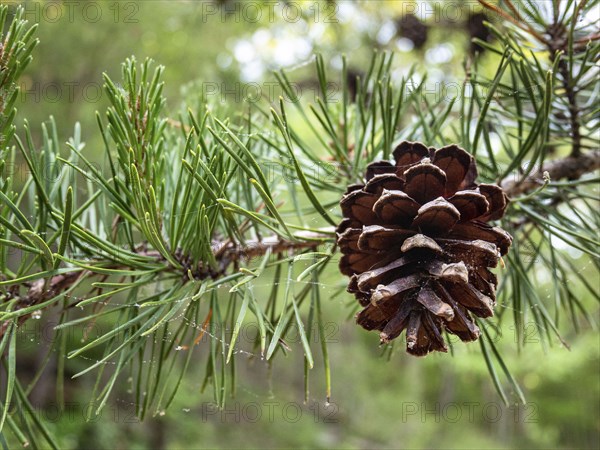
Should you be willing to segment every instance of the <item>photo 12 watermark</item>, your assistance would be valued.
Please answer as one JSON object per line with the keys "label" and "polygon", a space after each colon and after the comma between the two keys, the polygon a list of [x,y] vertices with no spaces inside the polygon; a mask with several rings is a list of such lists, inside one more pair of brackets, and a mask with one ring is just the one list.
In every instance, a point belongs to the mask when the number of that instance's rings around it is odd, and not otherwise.
{"label": "photo 12 watermark", "polygon": [[67,400],[61,403],[53,402],[46,403],[42,406],[38,406],[32,405],[28,408],[24,408],[16,402],[11,402],[3,406],[14,416],[18,415],[22,418],[32,418],[37,421],[56,424],[60,422],[82,423],[87,422],[93,423],[106,421],[121,424],[129,424],[142,423],[137,414],[135,403],[125,402],[121,402],[118,404],[108,404],[101,408],[99,403],[91,402],[83,402]]}
{"label": "photo 12 watermark", "polygon": [[140,2],[128,1],[102,1],[66,0],[54,1],[28,1],[20,3],[24,10],[23,18],[31,22],[38,23],[68,23],[83,22],[93,24],[104,22],[108,22],[130,24],[134,24],[139,22],[138,14],[140,9]]}
{"label": "photo 12 watermark", "polygon": [[450,402],[446,403],[434,402],[401,402],[401,423],[420,422],[451,423],[466,422],[473,423],[477,422],[496,423],[502,421],[518,423],[537,423],[539,419],[539,409],[537,403],[529,402],[522,404],[512,404],[508,406],[497,402]]}
{"label": "photo 12 watermark", "polygon": [[29,81],[21,81],[19,85],[19,95],[18,99],[20,103],[47,103],[51,104],[56,103],[73,103],[81,101],[87,103],[98,103],[104,96],[103,84],[99,82],[88,82],[72,81],[52,82],[44,83],[37,81],[27,80]]}
{"label": "photo 12 watermark", "polygon": [[277,22],[290,23],[297,23],[303,20],[316,23],[333,24],[338,23],[338,15],[339,7],[338,2],[321,1],[307,2],[281,1],[267,1],[263,2],[251,1],[235,1],[221,3],[217,2],[201,1],[199,5],[203,23],[214,21],[242,23],[273,23]]}
{"label": "photo 12 watermark", "polygon": [[237,401],[229,402],[221,409],[216,403],[208,402],[201,405],[200,417],[202,422],[241,423],[255,423],[259,422],[274,423],[282,422],[295,423],[307,418],[315,423],[339,423],[338,415],[339,409],[338,405],[334,403],[321,403],[317,402],[301,403],[290,401],[273,401],[263,401],[243,402]]}

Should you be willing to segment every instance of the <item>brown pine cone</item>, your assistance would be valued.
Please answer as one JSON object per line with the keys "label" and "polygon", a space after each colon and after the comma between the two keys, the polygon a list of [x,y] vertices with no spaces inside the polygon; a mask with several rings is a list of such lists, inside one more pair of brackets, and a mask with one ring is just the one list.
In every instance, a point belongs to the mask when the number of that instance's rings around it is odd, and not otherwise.
{"label": "brown pine cone", "polygon": [[393,152],[395,164],[384,161],[372,163],[367,167],[366,184],[351,185],[340,202],[344,218],[337,230],[338,243],[343,255],[340,262],[340,272],[351,277],[347,290],[354,294],[364,309],[357,314],[357,323],[368,330],[379,330],[381,342],[386,343],[396,338],[406,329],[407,352],[420,356],[435,350],[447,352],[442,333],[444,329],[465,341],[477,340],[480,333],[470,314],[480,317],[492,317],[497,279],[487,268],[496,266],[501,255],[506,254],[513,238],[501,228],[490,226],[486,222],[502,218],[509,199],[499,186],[488,184],[476,184],[477,170],[473,156],[454,144],[436,150],[420,143],[402,142]]}
{"label": "brown pine cone", "polygon": [[424,23],[416,16],[413,14],[407,14],[395,20],[396,23],[397,35],[408,39],[413,42],[414,47],[417,49],[421,49],[426,44],[428,36],[428,26]]}
{"label": "brown pine cone", "polygon": [[484,21],[489,20],[484,13],[478,12],[480,13],[473,13],[467,18],[466,27],[471,39],[469,49],[472,54],[478,52],[482,53],[487,49],[479,44],[473,41],[474,37],[484,41],[489,42],[493,36],[489,29],[485,26]]}

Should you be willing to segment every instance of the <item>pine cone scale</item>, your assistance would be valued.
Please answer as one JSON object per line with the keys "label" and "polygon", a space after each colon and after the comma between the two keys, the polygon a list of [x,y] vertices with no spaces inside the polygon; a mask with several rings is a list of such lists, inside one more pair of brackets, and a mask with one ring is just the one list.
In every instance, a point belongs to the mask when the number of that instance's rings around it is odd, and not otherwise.
{"label": "pine cone scale", "polygon": [[475,191],[459,191],[447,200],[458,209],[460,213],[460,220],[463,222],[468,222],[484,215],[488,210],[489,204],[485,196]]}
{"label": "pine cone scale", "polygon": [[358,239],[357,245],[360,250],[367,252],[373,251],[379,253],[379,252],[389,250],[390,246],[402,245],[404,241],[415,234],[414,231],[401,228],[389,228],[376,225],[362,227],[364,228]]}
{"label": "pine cone scale", "polygon": [[443,318],[447,321],[452,321],[454,318],[454,311],[450,305],[442,301],[440,297],[433,290],[427,286],[424,286],[420,291],[417,297],[417,301],[433,314]]}
{"label": "pine cone scale", "polygon": [[406,180],[404,189],[408,196],[421,204],[428,202],[438,197],[442,196],[445,190],[446,180],[446,176],[444,172],[435,165],[425,162],[413,166],[404,172],[404,176]]}
{"label": "pine cone scale", "polygon": [[373,210],[385,223],[409,223],[419,210],[420,205],[404,192],[399,190],[390,190],[384,189],[378,200],[374,203]]}
{"label": "pine cone scale", "polygon": [[412,223],[412,228],[423,230],[427,230],[433,232],[452,229],[459,220],[461,215],[458,209],[451,203],[442,197],[440,197],[425,204],[419,208],[417,214]]}
{"label": "pine cone scale", "polygon": [[[433,163],[444,172],[446,178],[445,195],[448,196],[457,191],[464,185],[466,187],[470,186],[476,176],[476,166],[471,164],[472,158],[470,154],[462,149],[455,145],[451,145],[442,148],[436,151],[434,156]],[[470,170],[474,178],[466,178]]]}

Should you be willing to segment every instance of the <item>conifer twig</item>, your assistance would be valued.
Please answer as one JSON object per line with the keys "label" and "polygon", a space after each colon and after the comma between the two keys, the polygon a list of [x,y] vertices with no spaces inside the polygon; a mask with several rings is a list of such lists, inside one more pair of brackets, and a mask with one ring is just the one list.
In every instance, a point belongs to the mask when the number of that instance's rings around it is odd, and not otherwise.
{"label": "conifer twig", "polygon": [[[195,278],[200,279],[212,278],[217,279],[225,275],[232,263],[242,260],[247,260],[263,256],[269,251],[273,254],[278,254],[305,249],[314,249],[331,238],[332,229],[324,229],[322,233],[307,231],[302,231],[295,235],[304,240],[292,241],[282,239],[278,236],[269,236],[259,240],[246,241],[243,246],[227,240],[223,243],[213,242],[214,253],[219,258],[219,271],[209,271],[202,267],[192,268],[184,263],[185,273],[181,276],[187,279],[187,269],[189,269]],[[42,303],[59,295],[70,288],[82,277],[93,272],[77,270],[64,273],[47,278],[40,279],[31,284],[26,294],[21,297],[14,295],[17,300],[17,304],[14,311]],[[146,250],[147,245],[143,243],[136,247],[136,254],[148,257],[155,257],[159,261],[165,260],[157,250]],[[10,320],[4,320],[0,325],[0,340],[10,324]],[[33,314],[26,314],[19,317],[19,325],[30,318]],[[123,268],[122,264],[108,267],[113,269]],[[168,266],[166,271],[173,271],[173,267]]]}
{"label": "conifer twig", "polygon": [[547,172],[551,180],[567,179],[572,180],[580,178],[584,174],[600,169],[600,150],[593,150],[578,155],[550,161],[543,165],[539,170],[523,179],[519,180],[510,180],[506,179],[502,181],[501,185],[509,197],[515,197],[530,192],[543,184],[543,173]]}

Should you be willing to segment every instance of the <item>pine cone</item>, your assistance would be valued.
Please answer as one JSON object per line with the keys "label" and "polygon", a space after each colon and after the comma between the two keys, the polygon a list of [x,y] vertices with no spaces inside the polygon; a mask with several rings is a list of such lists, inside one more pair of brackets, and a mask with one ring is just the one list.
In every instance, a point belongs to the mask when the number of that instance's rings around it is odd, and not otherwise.
{"label": "pine cone", "polygon": [[446,352],[447,348],[442,335],[443,330],[456,335],[463,341],[476,341],[480,333],[470,314],[485,318],[493,315],[497,277],[487,268],[496,266],[501,255],[506,254],[513,238],[501,228],[489,226],[486,222],[502,218],[509,199],[499,186],[488,184],[476,184],[477,170],[473,156],[454,144],[436,150],[419,143],[402,142],[393,152],[395,164],[384,161],[373,163],[367,167],[366,184],[351,185],[340,202],[344,218],[337,230],[339,246],[343,255],[340,262],[340,272],[351,277],[347,290],[354,294],[364,309],[357,314],[357,323],[368,330],[379,330],[381,342],[386,343],[396,338],[406,329],[407,352],[420,356],[435,350]]}
{"label": "pine cone", "polygon": [[485,25],[484,21],[488,20],[487,16],[483,13],[472,13],[467,20],[466,27],[471,38],[469,50],[473,54],[477,52],[482,53],[487,49],[472,40],[475,38],[488,42],[492,39],[493,35]]}
{"label": "pine cone", "polygon": [[397,35],[408,39],[413,42],[414,47],[417,49],[421,49],[426,44],[428,36],[428,26],[413,14],[407,14],[395,20],[396,22]]}

